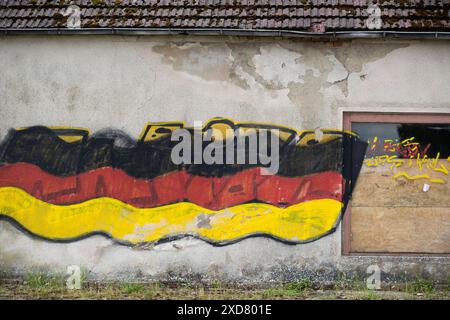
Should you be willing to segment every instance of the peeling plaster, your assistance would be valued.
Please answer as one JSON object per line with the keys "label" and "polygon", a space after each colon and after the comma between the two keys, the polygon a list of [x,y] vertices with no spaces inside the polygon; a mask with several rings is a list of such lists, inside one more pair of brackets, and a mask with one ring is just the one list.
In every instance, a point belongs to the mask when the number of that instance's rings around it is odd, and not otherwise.
{"label": "peeling plaster", "polygon": [[267,83],[272,87],[277,88],[286,88],[291,83],[304,83],[303,77],[308,70],[312,70],[315,77],[319,76],[319,71],[316,69],[303,62],[302,55],[293,51],[286,50],[278,45],[273,46],[265,45],[260,48],[261,54],[253,56],[253,60],[256,70],[255,70],[264,80]]}
{"label": "peeling plaster", "polygon": [[374,42],[374,43],[359,43],[354,45],[350,43],[346,43],[339,47],[330,49],[334,54],[337,60],[339,60],[349,73],[358,73],[362,71],[363,65],[383,58],[393,51],[402,48],[409,47],[409,43]]}
{"label": "peeling plaster", "polygon": [[[299,108],[299,112],[310,110],[318,110],[325,111],[331,108],[332,98],[323,96],[329,94],[337,94],[334,99],[342,99],[348,96],[347,81],[351,73],[360,73],[365,63],[381,59],[393,50],[407,46],[409,44],[386,44],[382,43],[358,44],[345,43],[338,47],[330,47],[322,43],[311,43],[291,41],[279,41],[275,43],[239,43],[233,42],[225,43],[209,43],[205,42],[164,44],[153,47],[153,51],[164,56],[161,61],[172,66],[174,70],[188,73],[208,81],[222,81],[229,82],[245,90],[256,91],[263,89],[270,92],[273,98],[286,94],[293,104]],[[325,126],[330,125],[313,116],[303,125]],[[335,90],[328,90],[332,85],[339,89],[340,93]]]}
{"label": "peeling plaster", "polygon": [[195,43],[175,44],[173,43],[169,45],[158,45],[153,47],[153,51],[163,55],[162,61],[173,66],[174,70],[181,71],[200,77],[206,80],[226,81],[230,79],[231,68],[233,61],[231,51],[226,44],[211,44]]}
{"label": "peeling plaster", "polygon": [[336,110],[341,103],[348,95],[348,80],[351,74],[362,72],[365,63],[381,59],[394,50],[407,46],[409,44],[391,44],[387,45],[383,43],[355,44],[344,42],[340,47],[331,47],[323,43],[291,41],[278,41],[274,42],[253,42],[247,43],[233,42],[211,43],[206,42],[161,44],[152,48],[154,52],[163,55],[162,62],[172,66],[174,70],[199,77],[207,81],[220,81],[229,83],[258,95],[264,94],[269,96],[273,99],[288,98],[298,111],[298,116],[301,120],[300,124],[303,128],[310,127],[334,127],[332,118],[325,119],[319,115]]}
{"label": "peeling plaster", "polygon": [[334,55],[328,53],[327,57],[333,65],[333,69],[328,73],[327,80],[328,83],[334,84],[338,82],[346,80],[349,74],[347,70],[340,61],[338,61]]}
{"label": "peeling plaster", "polygon": [[210,223],[210,220],[211,216],[203,213],[197,216],[197,227],[200,228],[204,228],[211,229],[212,227]]}

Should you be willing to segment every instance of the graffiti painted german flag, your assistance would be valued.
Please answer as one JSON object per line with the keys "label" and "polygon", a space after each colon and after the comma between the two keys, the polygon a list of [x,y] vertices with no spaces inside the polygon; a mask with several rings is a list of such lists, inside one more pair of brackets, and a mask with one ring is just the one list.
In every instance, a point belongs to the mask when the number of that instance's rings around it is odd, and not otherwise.
{"label": "graffiti painted german flag", "polygon": [[[0,217],[9,221],[29,234],[52,241],[70,242],[96,234],[102,234],[122,244],[137,245],[167,241],[187,236],[196,237],[216,245],[226,245],[251,236],[265,236],[289,243],[302,243],[317,239],[334,231],[347,204],[363,161],[366,145],[352,133],[324,129],[319,140],[315,131],[300,131],[274,125],[239,123],[226,119],[211,119],[200,131],[201,136],[212,132],[213,139],[200,140],[202,153],[208,146],[208,141],[221,137],[223,150],[214,151],[223,155],[223,160],[212,164],[199,163],[193,160],[176,165],[172,159],[172,151],[180,141],[172,140],[173,131],[184,127],[191,135],[194,147],[196,128],[186,128],[183,123],[152,123],[147,125],[138,141],[120,131],[109,129],[91,135],[85,129],[34,127],[11,130],[0,148]],[[251,148],[233,142],[231,150],[228,143],[235,138],[228,133],[244,132],[249,141],[256,135],[256,142],[262,130],[276,132],[277,151],[269,144],[266,155],[279,151],[277,174],[267,175],[268,164],[256,155],[256,161],[224,161],[228,153],[233,152],[234,160],[239,152],[244,153],[244,159],[251,159]]]}

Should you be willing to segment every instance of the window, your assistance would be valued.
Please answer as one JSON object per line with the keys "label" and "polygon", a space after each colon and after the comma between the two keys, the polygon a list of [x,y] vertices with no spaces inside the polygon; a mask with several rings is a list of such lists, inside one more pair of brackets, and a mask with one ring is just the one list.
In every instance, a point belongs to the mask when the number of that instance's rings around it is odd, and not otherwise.
{"label": "window", "polygon": [[441,255],[450,254],[450,114],[386,114],[364,113],[344,113],[344,129],[353,131],[359,134],[360,138],[368,142],[364,163],[358,178],[349,207],[344,217],[343,232],[343,254],[434,254]]}

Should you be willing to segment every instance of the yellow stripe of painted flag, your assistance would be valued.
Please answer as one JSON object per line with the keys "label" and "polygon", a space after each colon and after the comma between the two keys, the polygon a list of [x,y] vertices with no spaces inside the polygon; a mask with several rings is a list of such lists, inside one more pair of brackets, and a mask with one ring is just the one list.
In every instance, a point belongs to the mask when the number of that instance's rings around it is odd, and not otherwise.
{"label": "yellow stripe of painted flag", "polygon": [[155,241],[171,235],[194,234],[214,242],[222,242],[237,239],[255,233],[265,233],[290,241],[303,241],[315,238],[325,234],[331,230],[337,221],[343,204],[333,199],[314,200],[294,205],[284,209],[266,204],[252,203],[239,205],[218,211],[212,211],[191,203],[184,202],[152,208],[136,208],[111,198],[97,198],[78,204],[64,206],[49,204],[33,197],[21,189],[3,186],[0,190],[0,214],[12,218],[33,234],[49,239],[57,240],[72,239],[94,232],[105,232],[117,240],[135,244]]}

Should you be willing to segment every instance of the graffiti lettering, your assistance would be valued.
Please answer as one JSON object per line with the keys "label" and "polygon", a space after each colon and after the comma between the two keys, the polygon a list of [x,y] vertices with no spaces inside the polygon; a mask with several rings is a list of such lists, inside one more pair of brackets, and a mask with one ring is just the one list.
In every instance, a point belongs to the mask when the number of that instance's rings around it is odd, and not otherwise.
{"label": "graffiti lettering", "polygon": [[376,136],[369,142],[369,150],[368,154],[372,153],[385,153],[381,155],[372,156],[364,160],[364,164],[368,167],[388,166],[391,170],[404,167],[409,168],[415,167],[421,172],[425,169],[431,172],[436,172],[444,176],[442,177],[433,177],[427,173],[411,175],[404,171],[399,172],[393,175],[393,179],[403,178],[411,180],[425,179],[432,183],[445,183],[444,179],[449,174],[450,166],[443,164],[439,162],[440,156],[439,151],[434,158],[430,158],[427,154],[431,147],[430,143],[426,144],[422,149],[420,145],[413,137],[395,142],[390,139],[385,139],[382,144]]}

